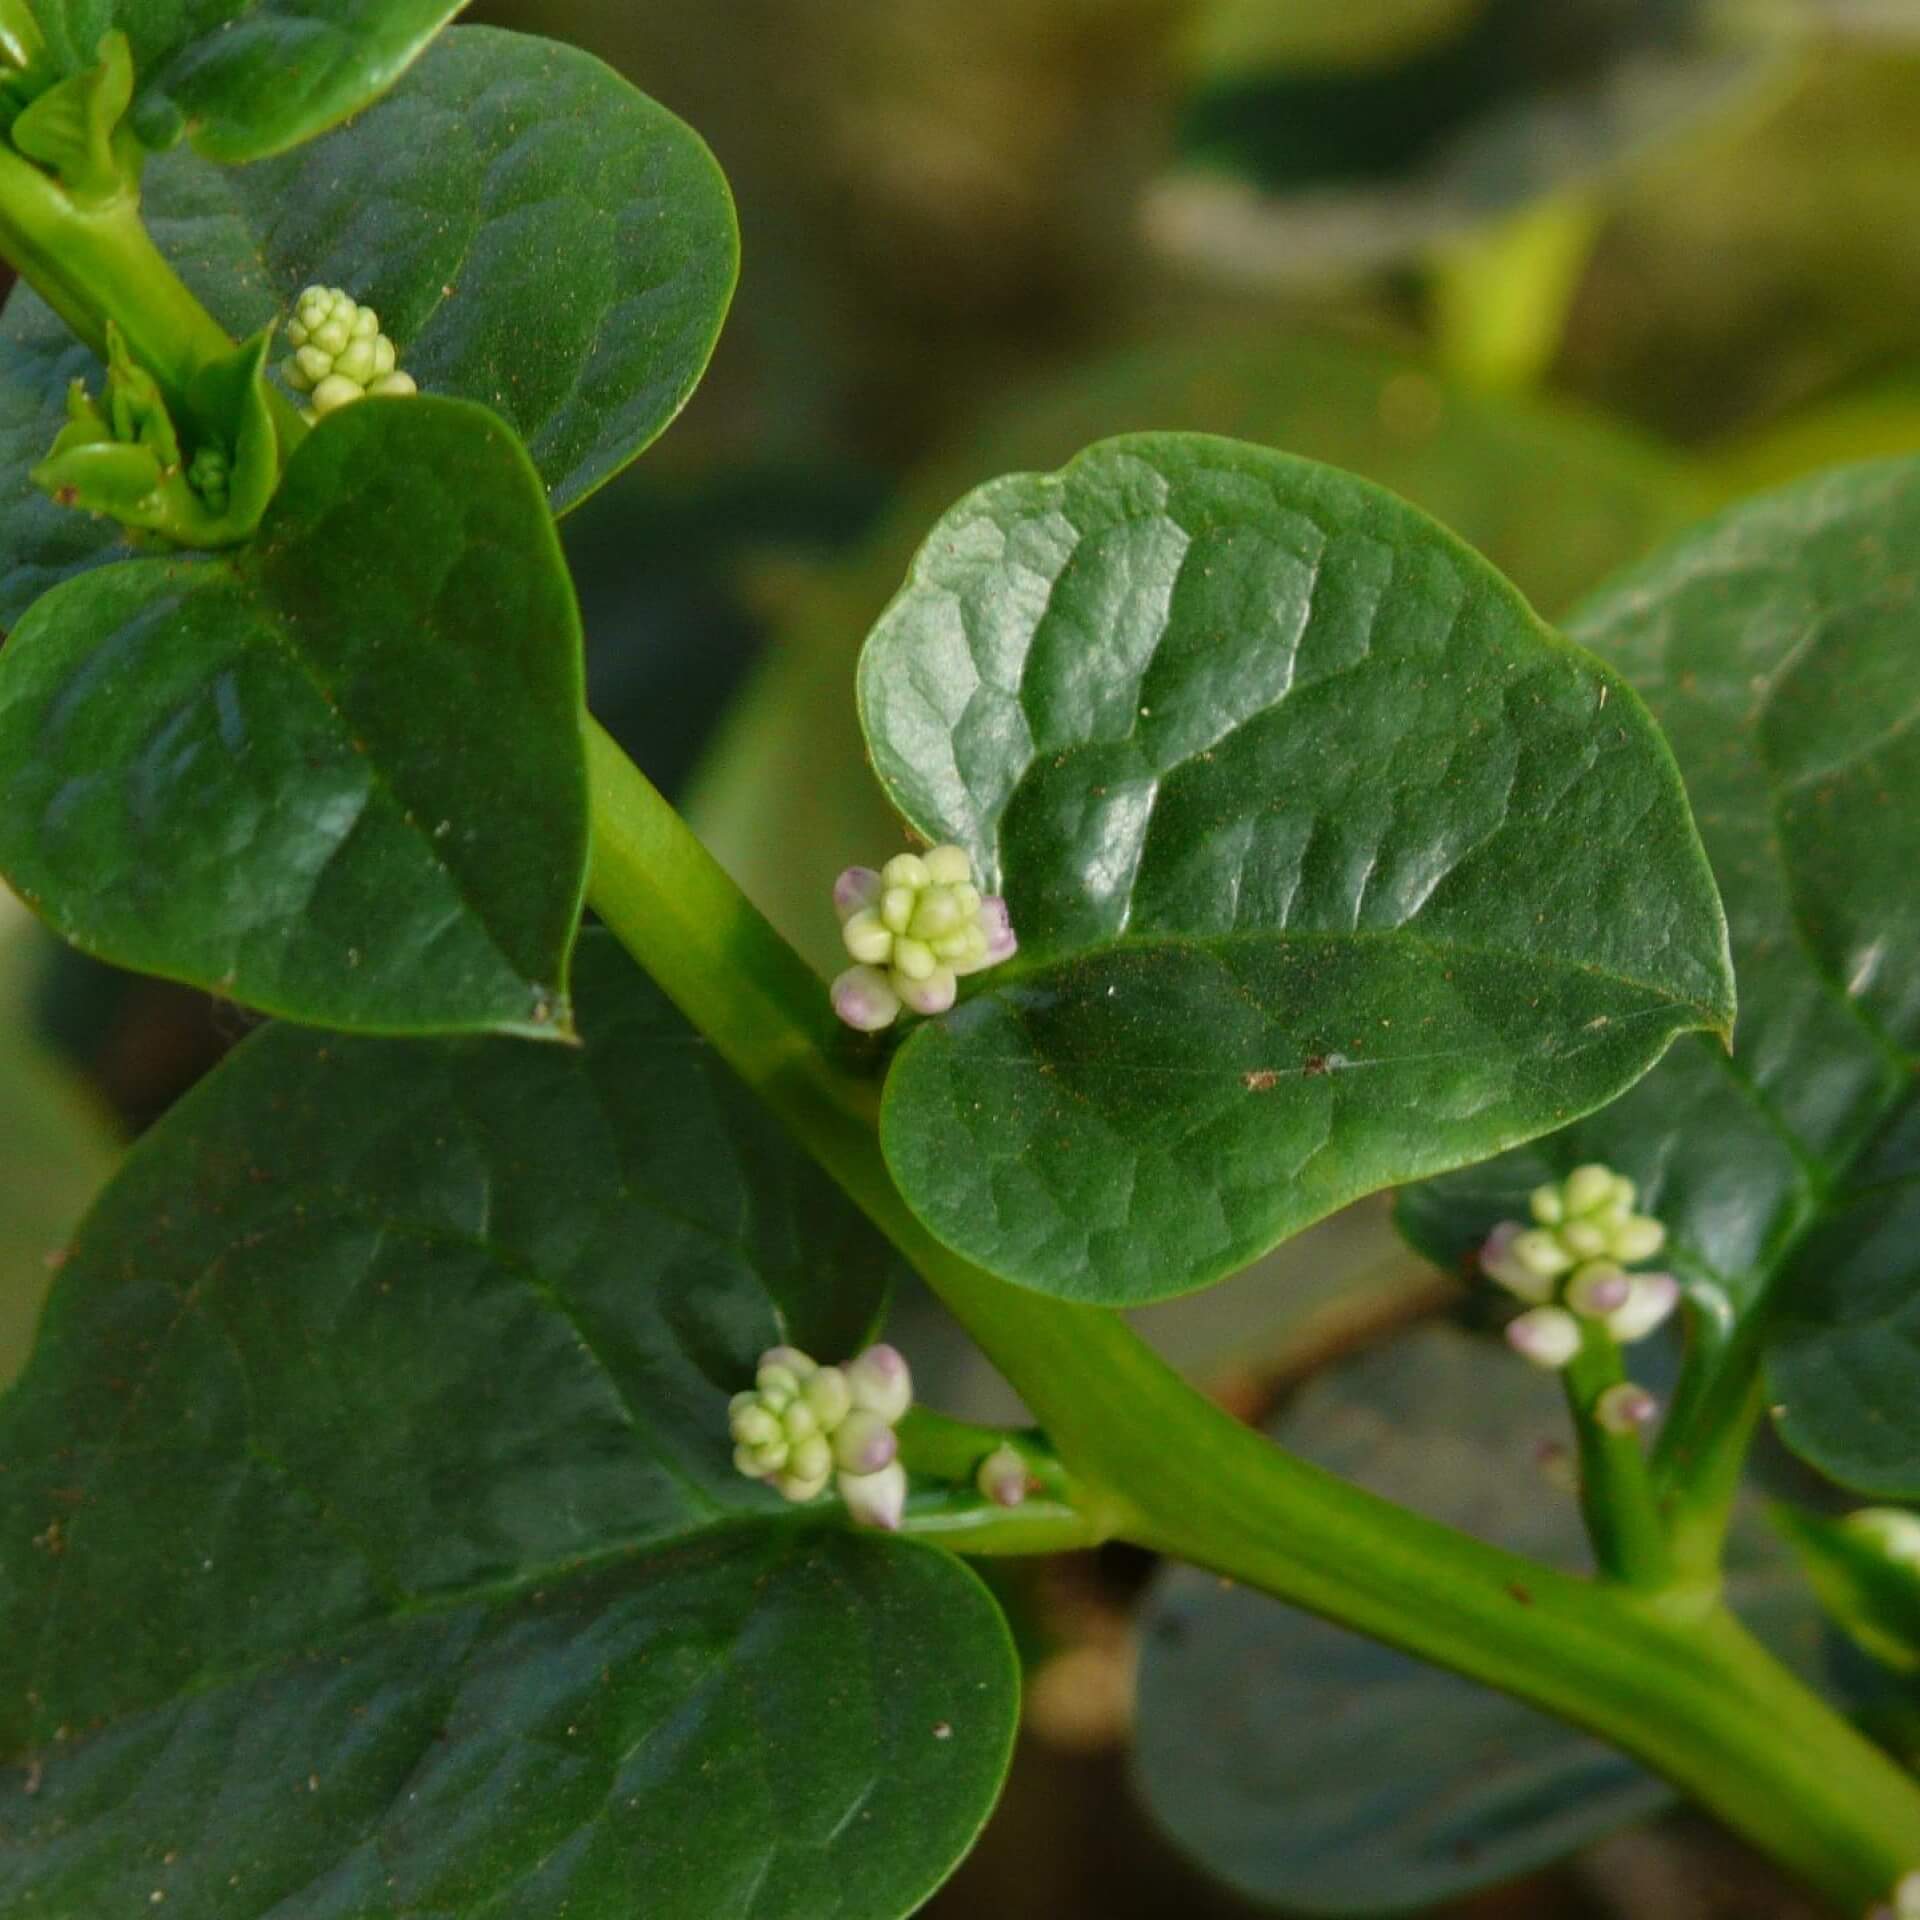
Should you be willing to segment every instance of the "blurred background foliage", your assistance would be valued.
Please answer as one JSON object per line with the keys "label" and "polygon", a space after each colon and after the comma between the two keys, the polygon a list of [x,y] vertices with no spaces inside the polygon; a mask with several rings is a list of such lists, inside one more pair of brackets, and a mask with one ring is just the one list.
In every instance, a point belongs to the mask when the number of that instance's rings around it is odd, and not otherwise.
{"label": "blurred background foliage", "polygon": [[[850,700],[853,657],[934,515],[973,484],[1009,469],[1057,465],[1090,439],[1138,428],[1189,428],[1242,436],[1353,468],[1406,494],[1490,554],[1548,614],[1716,503],[1837,460],[1920,449],[1920,0],[908,0],[487,0],[472,16],[569,39],[598,53],[703,131],[732,180],[743,228],[743,283],[710,377],[660,446],[566,523],[588,628],[593,703],[778,923],[822,966],[836,950],[823,879],[900,842],[865,767]],[[1003,1811],[934,1912],[1027,1920],[1252,1912],[1196,1876],[1155,1832],[1125,1779],[1135,1653],[1131,1605],[1151,1569],[1124,1554],[996,1575],[1030,1650],[1029,1731]],[[242,1014],[66,956],[0,899],[0,1380],[12,1375],[71,1224],[119,1150],[246,1029]],[[1148,1333],[1249,1418],[1266,1418],[1321,1363],[1455,1297],[1396,1250],[1378,1207],[1360,1207],[1211,1294],[1142,1315]],[[1802,1910],[1743,1852],[1682,1815],[1592,1845],[1569,1865],[1447,1909],[1477,1916],[1787,1917]],[[901,1306],[936,1399],[986,1418],[1007,1411],[1000,1387],[923,1300]]]}

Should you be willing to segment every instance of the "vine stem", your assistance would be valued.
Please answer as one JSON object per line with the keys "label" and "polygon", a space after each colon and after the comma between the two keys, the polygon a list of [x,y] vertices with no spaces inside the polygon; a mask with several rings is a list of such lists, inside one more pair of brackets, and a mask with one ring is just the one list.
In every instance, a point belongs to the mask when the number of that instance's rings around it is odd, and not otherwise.
{"label": "vine stem", "polygon": [[1121,1537],[1232,1577],[1530,1702],[1612,1740],[1669,1778],[1846,1911],[1863,1913],[1920,1862],[1920,1786],[1749,1639],[1709,1586],[1648,1592],[1570,1577],[1403,1510],[1276,1448],[1194,1391],[1115,1314],[1018,1289],[944,1248],[907,1208],[880,1156],[871,1046],[836,1031],[823,985],[600,727],[587,723],[594,845],[588,899],[616,936],[927,1280],[1034,1411],[1074,1481],[1086,1538]]}
{"label": "vine stem", "polygon": [[[1675,1566],[1639,1433],[1608,1432],[1595,1414],[1604,1393],[1628,1379],[1619,1346],[1599,1321],[1582,1320],[1582,1347],[1562,1374],[1578,1446],[1582,1508],[1597,1563],[1609,1575],[1635,1586],[1657,1591],[1674,1580]],[[1703,1585],[1718,1582],[1718,1555],[1701,1574]]]}

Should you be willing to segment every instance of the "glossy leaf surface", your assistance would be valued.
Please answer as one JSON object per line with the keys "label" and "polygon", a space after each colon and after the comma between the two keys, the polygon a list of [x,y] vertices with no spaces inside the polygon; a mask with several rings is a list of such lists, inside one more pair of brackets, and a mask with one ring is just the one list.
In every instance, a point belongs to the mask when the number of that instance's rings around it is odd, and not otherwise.
{"label": "glossy leaf surface", "polygon": [[115,963],[196,983],[253,1006],[323,1024],[379,1031],[507,1030],[550,1035],[567,1027],[566,969],[584,883],[586,828],[579,621],[537,480],[511,436],[483,409],[443,400],[367,401],[332,416],[298,448],[254,543],[228,557],[136,560],[78,578],[41,600],[0,654],[0,870],[66,939]]}
{"label": "glossy leaf surface", "polygon": [[860,554],[809,582],[779,627],[686,802],[697,829],[761,909],[824,971],[838,966],[838,926],[824,907],[817,872],[871,861],[897,838],[896,820],[869,775],[856,715],[845,693],[863,636],[893,594],[933,519],[970,487],[992,474],[1057,467],[1090,442],[1147,424],[1240,437],[1342,467],[1404,496],[1484,553],[1549,617],[1704,512],[1682,467],[1652,446],[1565,408],[1473,392],[1398,358],[1319,338],[1226,337],[1216,329],[1104,356],[1025,393],[914,476],[879,533]]}
{"label": "glossy leaf surface", "polygon": [[230,164],[266,156],[310,138],[383,94],[466,0],[187,0],[35,0],[34,9],[55,69],[74,74],[93,66],[101,37],[118,28],[130,37],[138,83],[131,123],[147,145],[164,149],[185,135],[209,158]]}
{"label": "glossy leaf surface", "polygon": [[918,832],[967,846],[986,885],[1007,895],[1023,950],[953,1014],[916,1030],[893,1064],[882,1119],[887,1159],[914,1209],[946,1242],[1012,1280],[1070,1297],[1125,1304],[1202,1286],[1359,1194],[1497,1150],[1616,1095],[1684,1029],[1726,1022],[1731,1001],[1718,908],[1670,759],[1642,710],[1616,679],[1542,626],[1500,576],[1423,515],[1353,477],[1232,442],[1142,435],[1097,446],[1057,476],[1015,475],[970,495],[936,529],[861,660],[862,715],[882,783]]}
{"label": "glossy leaf surface", "polygon": [[831,1502],[803,1513],[732,1470],[725,1405],[771,1341],[840,1355],[864,1339],[881,1307],[889,1259],[873,1234],[609,941],[582,951],[583,1049],[319,1038],[282,1026],[255,1037],[145,1139],[91,1220],[57,1286],[33,1368],[0,1411],[0,1524],[5,1536],[0,1643],[0,1908],[98,1914],[160,1903],[181,1916],[548,1915],[890,1919],[913,1910],[967,1845],[997,1790],[1011,1735],[1016,1681],[1005,1625],[970,1573],[937,1551],[841,1531]]}
{"label": "glossy leaf surface", "polygon": [[1894,1496],[1920,1492],[1920,1406],[1911,1390],[1920,1364],[1920,1115],[1909,1093],[1920,1028],[1920,751],[1913,728],[1920,570],[1920,461],[1841,468],[1727,512],[1596,598],[1571,630],[1620,665],[1653,707],[1678,755],[1727,906],[1742,1006],[1732,1055],[1690,1040],[1620,1103],[1549,1142],[1405,1196],[1402,1217],[1417,1245],[1451,1266],[1499,1219],[1516,1215],[1530,1186],[1585,1159],[1604,1159],[1632,1175],[1672,1234],[1671,1258],[1692,1283],[1703,1337],[1764,1305],[1770,1320],[1772,1390],[1784,1439],[1807,1459],[1849,1485]]}
{"label": "glossy leaf surface", "polygon": [[[381,103],[331,135],[284,157],[232,172],[182,150],[149,164],[143,205],[157,242],[204,304],[238,338],[283,318],[308,283],[339,284],[373,308],[423,392],[484,402],[525,440],[557,513],[577,503],[648,445],[682,407],[706,366],[732,293],[739,247],[726,181],[698,135],[588,54],[537,38],[477,27],[446,33]],[[91,356],[35,296],[17,289],[0,320],[0,618],[16,619],[36,594],[77,568],[124,552],[116,530],[34,496],[23,474],[53,443],[69,378],[93,371]]]}
{"label": "glossy leaf surface", "polygon": [[[1610,1747],[1509,1698],[1194,1570],[1171,1569],[1158,1579],[1144,1620],[1136,1774],[1150,1810],[1203,1868],[1259,1901],[1309,1915],[1411,1911],[1532,1870],[1672,1801],[1671,1789]],[[1570,1570],[1587,1566],[1583,1532],[1571,1490],[1541,1470],[1541,1447],[1566,1441],[1565,1404],[1557,1381],[1521,1364],[1495,1343],[1431,1324],[1311,1384],[1277,1424],[1281,1444],[1372,1489],[1481,1537]],[[1739,1538],[1731,1598],[1778,1651],[1806,1669],[1821,1666],[1819,1614],[1784,1555],[1756,1531]]]}

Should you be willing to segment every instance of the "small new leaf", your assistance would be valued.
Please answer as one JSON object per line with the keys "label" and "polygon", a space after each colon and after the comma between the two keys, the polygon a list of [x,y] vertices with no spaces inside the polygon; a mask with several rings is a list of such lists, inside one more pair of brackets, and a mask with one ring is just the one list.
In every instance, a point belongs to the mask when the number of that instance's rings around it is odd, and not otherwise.
{"label": "small new leaf", "polygon": [[239,543],[256,529],[278,476],[276,442],[263,383],[268,337],[266,331],[197,373],[189,391],[188,452],[154,378],[134,363],[117,328],[108,322],[109,364],[105,388],[96,400],[77,379],[68,388],[68,419],[45,460],[32,470],[33,483],[59,503],[96,513],[182,546],[217,548]]}
{"label": "small new leaf", "polygon": [[[99,202],[131,189],[137,179],[138,149],[122,150],[116,139],[134,95],[134,67],[126,33],[114,31],[100,39],[98,65],[56,83],[26,106],[13,123],[12,140],[18,151],[54,172],[78,202]],[[16,35],[0,20],[0,46],[11,55]]]}

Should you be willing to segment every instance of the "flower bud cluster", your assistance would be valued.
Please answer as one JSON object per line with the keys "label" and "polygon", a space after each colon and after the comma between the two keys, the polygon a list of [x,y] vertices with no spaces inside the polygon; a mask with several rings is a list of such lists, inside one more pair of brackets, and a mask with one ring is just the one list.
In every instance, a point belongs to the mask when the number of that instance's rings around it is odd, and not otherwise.
{"label": "flower bud cluster", "polygon": [[[1530,1195],[1531,1223],[1501,1222],[1478,1254],[1481,1269],[1528,1307],[1507,1328],[1509,1344],[1534,1363],[1554,1370],[1568,1364],[1583,1346],[1583,1321],[1598,1322],[1614,1340],[1627,1345],[1649,1336],[1672,1314],[1680,1299],[1680,1285],[1670,1272],[1628,1272],[1628,1264],[1652,1258],[1665,1244],[1665,1230],[1655,1218],[1634,1211],[1637,1195],[1633,1182],[1598,1163],[1577,1167],[1564,1181],[1547,1183]],[[1630,1432],[1653,1417],[1655,1403],[1639,1388],[1627,1387],[1604,1394],[1595,1414],[1610,1431]]]}
{"label": "flower bud cluster", "polygon": [[761,1356],[754,1389],[735,1395],[728,1408],[735,1466],[744,1476],[767,1482],[787,1500],[803,1504],[822,1494],[831,1478],[855,1523],[895,1531],[901,1522],[908,1485],[894,1428],[912,1404],[911,1376],[906,1361],[893,1346],[879,1343],[842,1366],[822,1366],[795,1347],[773,1347]]}
{"label": "flower bud cluster", "polygon": [[924,1015],[942,1014],[954,1004],[959,977],[999,964],[1017,949],[1003,898],[978,892],[968,854],[958,846],[940,845],[923,855],[899,854],[882,869],[850,868],[840,875],[833,893],[846,949],[855,963],[832,983],[834,1011],[848,1026],[874,1032],[892,1024],[903,1008]]}
{"label": "flower bud cluster", "polygon": [[396,368],[396,348],[380,329],[376,310],[358,303],[342,289],[314,285],[301,293],[285,334],[294,352],[281,366],[281,374],[296,391],[310,396],[310,413],[317,419],[367,395],[409,395],[418,391],[413,378]]}

